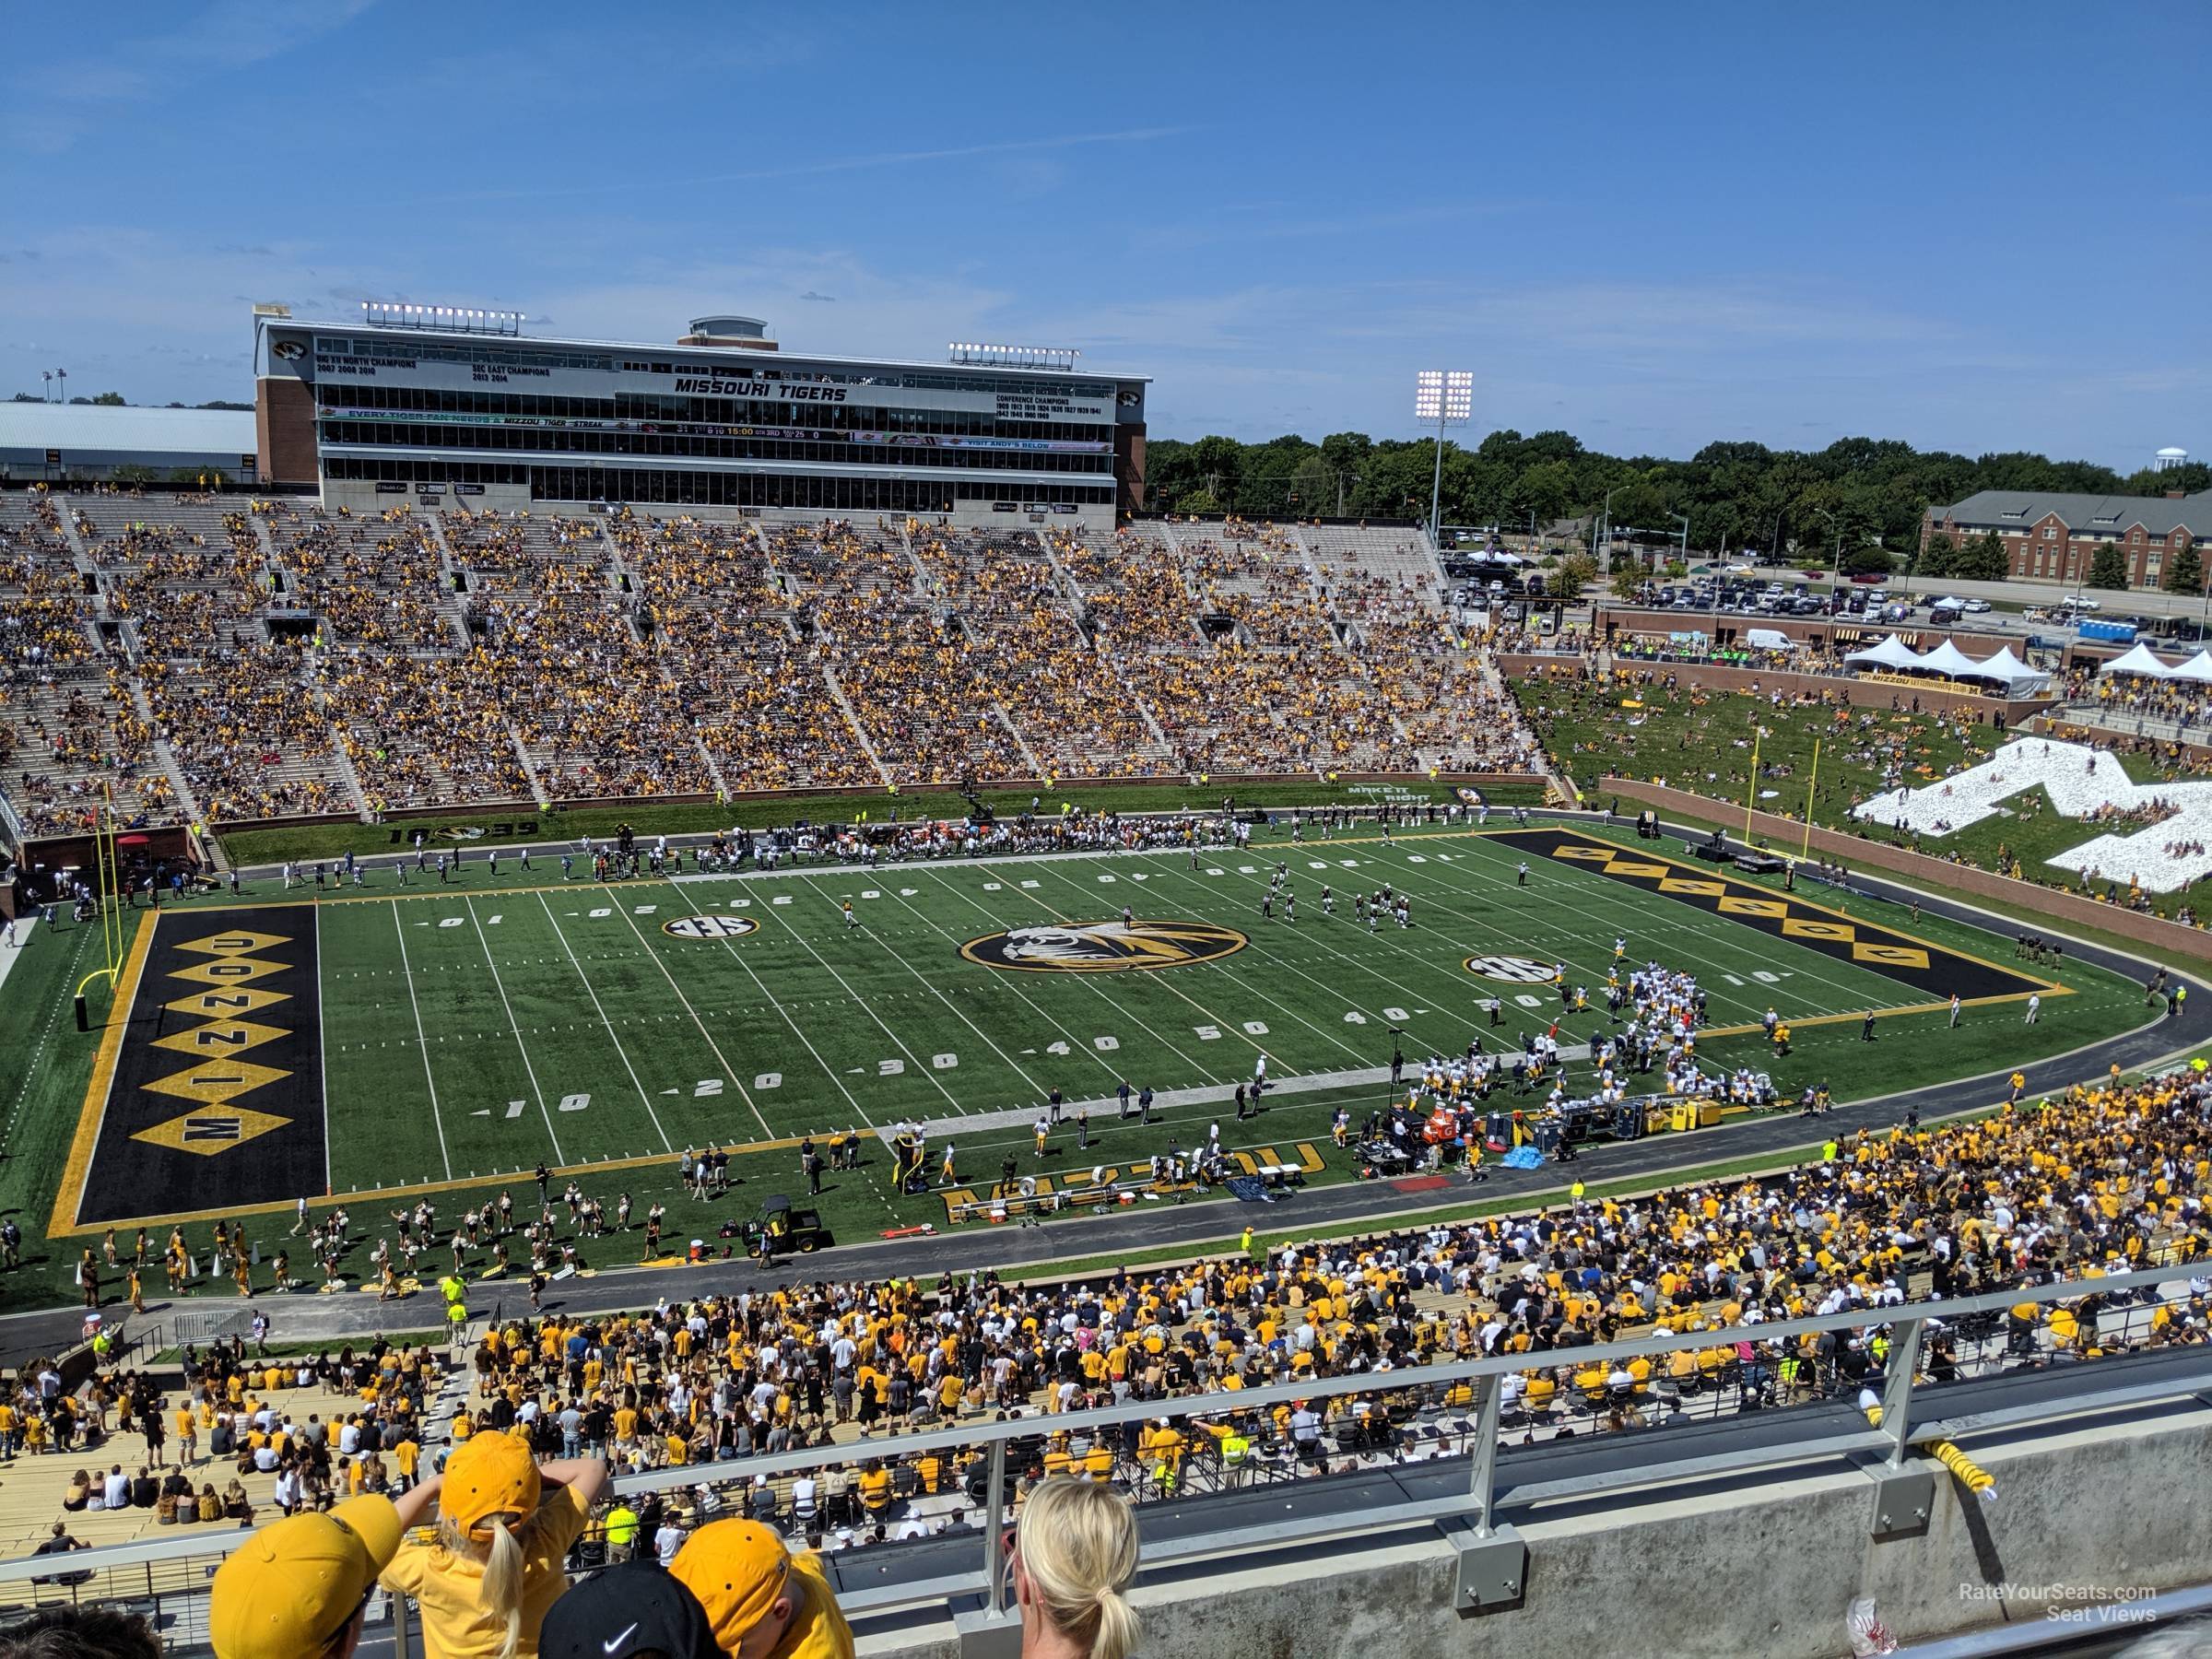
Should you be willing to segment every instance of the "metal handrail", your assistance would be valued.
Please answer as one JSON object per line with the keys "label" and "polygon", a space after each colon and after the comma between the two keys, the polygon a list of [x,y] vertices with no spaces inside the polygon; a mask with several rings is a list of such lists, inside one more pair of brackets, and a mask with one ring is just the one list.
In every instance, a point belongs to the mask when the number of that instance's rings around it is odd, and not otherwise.
{"label": "metal handrail", "polygon": [[[2191,1394],[2212,1383],[2212,1348],[2201,1367],[2146,1384],[2120,1372],[2108,1389],[2096,1386],[2094,1367],[2065,1399],[1937,1423],[1914,1419],[1914,1364],[1925,1325],[2030,1303],[2041,1306],[2185,1282],[2206,1266],[2191,1263],[1943,1300],[1693,1332],[1654,1332],[1609,1343],[1443,1362],[1049,1415],[1032,1414],[943,1430],[618,1476],[610,1489],[620,1497],[794,1474],[867,1458],[899,1460],[947,1449],[989,1448],[988,1497],[975,1570],[964,1574],[845,1594],[840,1603],[853,1612],[886,1611],[969,1594],[981,1596],[994,1613],[1003,1606],[1000,1536],[1006,1520],[1006,1446],[1041,1434],[1103,1430],[1147,1418],[1194,1420],[1347,1395],[1474,1385],[1478,1427],[1471,1435],[1470,1477],[1464,1496],[1394,1506],[1391,1522],[1464,1519],[1480,1535],[1490,1531],[1500,1494],[1496,1473],[1502,1375],[1570,1363],[1579,1368],[1744,1343],[1772,1345],[1823,1332],[1887,1326],[1892,1344],[1880,1426],[1772,1444],[1736,1446],[1674,1463],[1641,1462],[1612,1476],[1578,1478],[1577,1494],[1652,1484],[1683,1475],[1782,1465],[1860,1451],[1885,1452],[1890,1467],[1901,1465],[1912,1443],[1934,1437],[2053,1419]],[[63,1573],[100,1572],[192,1558],[225,1556],[252,1534],[209,1527],[161,1539],[0,1561],[0,1586]],[[1334,1512],[1270,1524],[1269,1542],[1370,1530],[1374,1516]],[[1147,1547],[1147,1562],[1221,1554],[1247,1541],[1241,1533],[1201,1533]],[[1523,1503],[1547,1495],[1542,1483],[1503,1488]]]}

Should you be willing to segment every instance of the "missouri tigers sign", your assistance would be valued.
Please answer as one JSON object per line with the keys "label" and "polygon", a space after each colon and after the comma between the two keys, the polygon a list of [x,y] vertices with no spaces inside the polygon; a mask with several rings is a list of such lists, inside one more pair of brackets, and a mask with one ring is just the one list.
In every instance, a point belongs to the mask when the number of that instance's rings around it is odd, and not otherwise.
{"label": "missouri tigers sign", "polygon": [[1139,920],[1125,924],[1117,920],[1031,924],[971,940],[959,947],[962,958],[988,967],[1031,971],[1145,971],[1217,960],[1241,949],[1250,942],[1246,934],[1202,922]]}

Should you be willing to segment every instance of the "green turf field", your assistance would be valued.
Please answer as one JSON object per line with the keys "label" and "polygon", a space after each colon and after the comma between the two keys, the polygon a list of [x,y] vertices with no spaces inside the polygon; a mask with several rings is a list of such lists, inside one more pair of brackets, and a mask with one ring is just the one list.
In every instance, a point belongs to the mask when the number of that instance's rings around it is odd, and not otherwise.
{"label": "green turf field", "polygon": [[[478,861],[459,883],[293,890],[165,908],[124,978],[134,1017],[81,1036],[67,1015],[67,989],[98,955],[93,928],[44,934],[10,979],[1,1089],[14,1109],[0,1194],[43,1251],[0,1295],[51,1300],[76,1247],[165,1217],[247,1217],[273,1248],[296,1196],[345,1201],[370,1239],[412,1191],[429,1189],[448,1218],[503,1185],[527,1208],[536,1165],[575,1172],[590,1193],[670,1202],[678,1241],[780,1189],[799,1194],[794,1137],[930,1121],[932,1154],[954,1142],[964,1183],[984,1190],[1009,1152],[1024,1173],[1060,1178],[1202,1139],[1214,1120],[1228,1145],[1308,1164],[1316,1182],[1350,1176],[1325,1133],[1336,1104],[1378,1105],[1394,1038],[1409,1059],[1479,1042],[1503,1048],[1559,1018],[1559,997],[1532,973],[1558,960],[1594,993],[1594,1010],[1560,1020],[1562,1043],[1606,1026],[1600,989],[1618,936],[1630,958],[1695,967],[1712,997],[1708,1065],[1770,1068],[1786,1091],[1819,1080],[1848,1100],[2060,1053],[2141,1018],[2139,992],[2115,976],[2067,963],[2030,1028],[2020,1000],[2043,973],[2012,960],[2010,940],[1853,901],[1853,912],[1650,858],[1630,836],[1552,830],[1527,836],[1357,831],[1330,841],[1260,838],[1248,852],[1082,855],[596,882],[504,861],[496,884]],[[841,1239],[947,1218],[943,1199],[897,1196],[883,1147],[871,1140],[861,1170],[830,1173],[822,1211]],[[1263,1053],[1274,1083],[1264,1116],[1241,1126],[1214,1100],[1174,1104],[1152,1128],[1114,1122],[1116,1086],[1218,1089],[1251,1075]],[[737,1193],[703,1207],[675,1196],[674,1155],[712,1144],[736,1148]],[[1064,1128],[1037,1160],[1028,1127],[1053,1088],[1092,1111],[1093,1148]],[[1385,883],[1412,898],[1412,927],[1355,924],[1351,892]],[[1794,1053],[1777,1064],[1752,1026],[1771,1004],[1798,1026]],[[1978,998],[1959,1031],[1930,1009],[1954,981]],[[1259,908],[1278,861],[1297,899],[1297,921]],[[600,1262],[636,1260],[636,1241],[594,1245]],[[1859,1015],[1880,1011],[1882,1041],[1859,1041]],[[1504,1022],[1493,1030],[1481,1006],[1500,997]]]}

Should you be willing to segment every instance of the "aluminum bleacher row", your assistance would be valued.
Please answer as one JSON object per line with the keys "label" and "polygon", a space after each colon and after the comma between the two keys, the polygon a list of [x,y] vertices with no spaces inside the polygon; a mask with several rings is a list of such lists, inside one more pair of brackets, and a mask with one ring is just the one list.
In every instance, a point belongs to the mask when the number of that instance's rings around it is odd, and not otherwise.
{"label": "aluminum bleacher row", "polygon": [[1157,523],[1088,539],[1054,527],[982,532],[907,523],[805,523],[423,511],[406,503],[372,516],[240,497],[2,492],[0,503],[0,781],[33,836],[80,828],[98,782],[112,780],[126,820],[218,822],[610,796],[1031,779],[1428,771],[1526,772],[1535,745],[1474,641],[1460,640],[1441,606],[1438,565],[1418,530]]}

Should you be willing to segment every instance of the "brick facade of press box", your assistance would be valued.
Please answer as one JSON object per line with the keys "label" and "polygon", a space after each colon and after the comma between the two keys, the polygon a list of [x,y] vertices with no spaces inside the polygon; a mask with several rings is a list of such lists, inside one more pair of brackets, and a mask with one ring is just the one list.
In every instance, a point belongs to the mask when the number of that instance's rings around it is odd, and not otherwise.
{"label": "brick facade of press box", "polygon": [[264,483],[315,484],[319,477],[316,410],[312,388],[298,379],[275,376],[260,378],[256,387],[256,440],[259,480]]}

